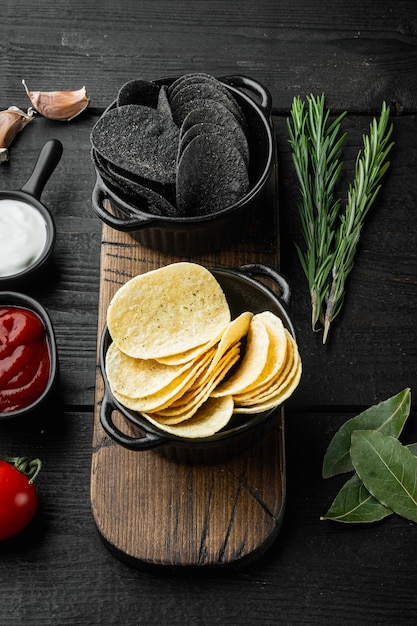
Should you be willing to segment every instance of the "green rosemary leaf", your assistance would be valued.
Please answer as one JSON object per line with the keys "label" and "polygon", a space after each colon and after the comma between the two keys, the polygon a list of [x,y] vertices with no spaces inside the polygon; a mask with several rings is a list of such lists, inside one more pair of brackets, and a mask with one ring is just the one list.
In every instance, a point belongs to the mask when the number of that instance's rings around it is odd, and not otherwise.
{"label": "green rosemary leaf", "polygon": [[363,135],[363,148],[356,157],[354,181],[348,187],[346,207],[342,212],[341,199],[335,199],[335,190],[343,167],[342,150],[347,134],[341,132],[341,123],[347,112],[342,113],[330,124],[330,110],[325,107],[324,94],[320,96],[307,95],[305,104],[299,96],[294,98],[287,124],[293,162],[299,183],[301,198],[299,210],[304,249],[297,245],[297,253],[308,282],[312,313],[312,329],[316,330],[318,321],[324,326],[323,343],[326,343],[331,323],[342,310],[344,300],[346,280],[353,267],[357,247],[366,215],[375,201],[381,188],[381,181],[389,166],[387,156],[394,144],[389,142],[392,131],[389,121],[390,109],[383,103],[379,120],[373,117],[368,135]]}
{"label": "green rosemary leaf", "polygon": [[357,247],[366,216],[374,202],[381,188],[380,182],[389,167],[389,162],[385,160],[394,144],[389,142],[393,127],[388,125],[390,110],[384,101],[379,121],[373,118],[370,128],[369,136],[363,136],[363,151],[357,156],[354,181],[349,188],[346,208],[341,220],[336,238],[336,250],[332,274],[332,281],[327,300],[324,325],[323,343],[326,342],[331,324],[340,312],[344,301],[346,281],[353,267]]}
{"label": "green rosemary leaf", "polygon": [[341,205],[340,200],[334,201],[334,191],[343,166],[341,159],[342,147],[346,137],[340,130],[342,120],[346,113],[343,113],[329,124],[329,110],[325,109],[325,95],[315,97],[311,95],[306,98],[307,107],[298,96],[293,99],[290,116],[287,122],[293,161],[299,183],[301,198],[299,209],[302,234],[305,246],[304,252],[297,245],[297,253],[308,282],[311,300],[312,318],[312,328],[315,329],[318,321],[323,322],[323,307],[328,290],[330,278],[332,249],[334,245],[335,226]]}

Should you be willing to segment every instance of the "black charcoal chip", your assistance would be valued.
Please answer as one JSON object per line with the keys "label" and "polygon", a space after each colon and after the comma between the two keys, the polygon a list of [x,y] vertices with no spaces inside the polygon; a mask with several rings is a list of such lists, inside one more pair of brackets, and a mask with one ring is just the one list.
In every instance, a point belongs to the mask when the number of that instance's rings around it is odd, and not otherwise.
{"label": "black charcoal chip", "polygon": [[160,88],[156,83],[149,81],[138,79],[134,79],[124,84],[119,90],[117,100],[117,106],[122,106],[130,104],[145,105],[153,108],[157,108],[158,99]]}
{"label": "black charcoal chip", "polygon": [[214,134],[210,135],[203,134],[195,137],[184,150],[178,163],[177,174],[176,203],[179,216],[199,216],[211,214],[233,205],[245,196],[249,189],[249,183],[248,172],[243,158],[236,146],[225,138]]}
{"label": "black charcoal chip", "polygon": [[186,73],[181,75],[172,82],[168,89],[169,95],[180,85],[185,81],[206,79],[209,80],[217,81],[218,79],[212,75],[206,72],[200,72],[192,72]]}
{"label": "black charcoal chip", "polygon": [[[222,85],[218,79],[212,75],[202,72],[194,72],[190,73],[184,74],[179,77],[169,86],[168,91],[168,95],[170,99],[174,96],[178,89],[180,89],[186,84],[191,84],[208,83],[215,84],[219,83]],[[226,89],[224,85],[222,86]]]}
{"label": "black charcoal chip", "polygon": [[229,95],[218,90],[215,86],[208,85],[198,86],[190,85],[180,90],[170,101],[173,117],[178,126],[180,127],[186,115],[194,108],[196,107],[196,103],[207,100],[212,100],[224,105],[234,116],[239,123],[244,127],[245,119],[243,113],[236,101]]}
{"label": "black charcoal chip", "polygon": [[198,135],[205,134],[209,135],[213,134],[224,137],[232,144],[234,144],[241,154],[247,168],[249,165],[249,148],[245,136],[242,137],[234,133],[230,128],[222,126],[219,124],[208,122],[203,122],[192,125],[185,133],[180,135],[180,139],[178,157],[179,159],[186,146]]}
{"label": "black charcoal chip", "polygon": [[212,99],[203,99],[195,102],[195,106],[188,112],[181,126],[181,134],[187,131],[192,125],[204,122],[209,122],[218,124],[226,128],[229,127],[238,127],[245,136],[246,138],[246,133],[239,122],[236,118],[225,105]]}
{"label": "black charcoal chip", "polygon": [[158,96],[157,108],[160,113],[164,119],[166,119],[168,124],[174,124],[174,122],[170,103],[168,98],[166,85],[163,85],[160,89]]}
{"label": "black charcoal chip", "polygon": [[93,128],[91,134],[91,142],[93,147],[100,155],[110,162],[128,172],[139,176],[146,180],[155,181],[162,184],[175,182],[176,174],[176,159],[178,150],[179,130],[173,122],[169,122],[167,115],[154,108],[130,104],[111,109],[99,119]]}
{"label": "black charcoal chip", "polygon": [[194,124],[185,132],[180,134],[180,139],[178,155],[178,160],[184,150],[188,145],[196,136],[204,134],[223,134],[221,126],[215,124],[203,122],[203,123]]}
{"label": "black charcoal chip", "polygon": [[222,128],[224,133],[228,136],[233,136],[237,146],[244,158],[248,167],[250,154],[249,144],[245,133],[242,127],[233,115],[221,104],[212,100],[204,100],[194,109],[188,113],[184,120],[180,130],[180,146],[179,150],[181,151],[181,146],[182,138],[193,126],[197,126],[203,129],[205,128],[209,129],[211,126],[202,127],[201,124],[208,124]]}
{"label": "black charcoal chip", "polygon": [[102,158],[93,148],[91,152],[93,162],[99,174],[105,179],[119,189],[124,198],[128,196],[134,203],[139,198],[144,197],[144,189],[149,190],[149,197],[162,198],[158,202],[159,206],[164,207],[164,211],[160,214],[172,215],[176,211],[172,209],[175,202],[175,184],[161,184],[141,177],[127,172]]}
{"label": "black charcoal chip", "polygon": [[138,183],[139,188],[145,186],[149,188],[153,191],[165,197],[171,201],[175,200],[175,185],[173,182],[164,184],[152,180],[146,179],[136,174],[127,171],[115,165],[98,154],[94,147],[92,150],[92,158],[95,165],[99,172],[104,171],[107,175],[112,177],[115,179],[119,178],[123,181],[129,181],[134,189],[134,183]]}
{"label": "black charcoal chip", "polygon": [[126,177],[110,164],[101,159],[93,149],[92,154],[92,160],[104,182],[120,197],[130,204],[132,214],[138,211],[160,216],[175,217],[177,214],[177,209],[167,198],[148,186]]}

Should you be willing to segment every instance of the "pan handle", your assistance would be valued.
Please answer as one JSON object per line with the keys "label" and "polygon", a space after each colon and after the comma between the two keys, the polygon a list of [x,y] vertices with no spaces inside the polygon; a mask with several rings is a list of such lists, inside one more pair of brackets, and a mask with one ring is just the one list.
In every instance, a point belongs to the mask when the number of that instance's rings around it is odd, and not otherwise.
{"label": "pan handle", "polygon": [[286,306],[290,306],[291,296],[291,292],[290,285],[281,273],[271,266],[260,263],[254,263],[241,266],[237,269],[250,277],[262,276],[270,279],[280,288],[280,299],[284,302]]}
{"label": "pan handle", "polygon": [[223,78],[227,83],[245,93],[249,92],[250,96],[261,109],[267,119],[270,117],[272,109],[272,97],[270,92],[265,86],[251,78],[246,76],[234,75]]}
{"label": "pan handle", "polygon": [[113,411],[117,409],[108,396],[107,390],[104,395],[100,409],[100,422],[106,433],[118,444],[128,449],[137,451],[140,450],[147,450],[158,446],[166,442],[166,438],[149,432],[143,431],[144,433],[143,437],[132,437],[122,432],[115,424],[112,417]]}
{"label": "pan handle", "polygon": [[[98,173],[93,190],[91,199],[93,209],[100,219],[109,226],[117,230],[125,232],[129,232],[141,229],[153,223],[153,219],[142,216],[133,210],[131,206],[120,198],[116,197],[104,183]],[[110,200],[116,207],[121,208],[126,217],[117,217],[105,208],[105,200]]]}
{"label": "pan handle", "polygon": [[21,189],[21,191],[39,200],[46,183],[49,179],[58,164],[62,154],[63,147],[60,141],[56,139],[51,139],[46,142],[40,152],[32,174],[28,180]]}

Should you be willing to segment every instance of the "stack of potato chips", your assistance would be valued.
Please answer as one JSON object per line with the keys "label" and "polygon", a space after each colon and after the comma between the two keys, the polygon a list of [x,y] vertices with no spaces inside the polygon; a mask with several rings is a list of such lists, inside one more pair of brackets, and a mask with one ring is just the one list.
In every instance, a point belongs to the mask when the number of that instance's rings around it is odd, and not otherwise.
{"label": "stack of potato chips", "polygon": [[140,412],[151,422],[163,430],[178,436],[192,438],[208,437],[226,426],[234,413],[254,414],[269,410],[282,404],[293,392],[300,381],[302,366],[297,344],[278,316],[269,311],[256,314],[247,311],[232,320],[228,302],[221,287],[211,272],[199,264],[179,262],[139,275],[129,281],[116,292],[108,308],[107,322],[112,341],[106,356],[106,375],[113,394],[120,403],[129,409]]}

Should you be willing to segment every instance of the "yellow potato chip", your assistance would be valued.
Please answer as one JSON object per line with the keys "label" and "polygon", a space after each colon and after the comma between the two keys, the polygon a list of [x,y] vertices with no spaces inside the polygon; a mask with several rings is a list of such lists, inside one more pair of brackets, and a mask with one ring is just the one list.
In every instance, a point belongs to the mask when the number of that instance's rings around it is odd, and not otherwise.
{"label": "yellow potato chip", "polygon": [[192,364],[187,363],[182,365],[170,366],[162,364],[152,359],[139,359],[131,357],[122,352],[113,342],[109,347],[106,354],[105,368],[107,376],[111,389],[131,398],[135,398],[146,397],[154,394],[166,387],[180,376],[184,372],[189,370]]}
{"label": "yellow potato chip", "polygon": [[276,376],[283,369],[287,356],[287,346],[288,344],[286,330],[281,319],[270,311],[266,311],[255,315],[255,319],[261,321],[265,326],[267,330],[269,338],[269,343],[267,360],[265,366],[260,375],[254,382],[246,387],[244,391],[248,391],[253,388],[257,387],[261,384],[266,384]]}
{"label": "yellow potato chip", "polygon": [[250,403],[257,401],[260,397],[266,393],[270,393],[280,385],[287,380],[295,366],[294,360],[295,358],[295,344],[289,332],[285,328],[286,344],[286,359],[273,378],[263,382],[260,376],[259,380],[258,378],[259,384],[246,389],[239,393],[233,395],[235,402],[239,403],[244,402]]}
{"label": "yellow potato chip", "polygon": [[[176,414],[176,407],[185,407],[191,403],[208,385],[212,385],[212,381],[215,380],[219,383],[238,360],[240,355],[240,345],[239,343],[232,346],[217,364],[216,368],[212,368],[209,362],[207,367],[201,370],[198,375],[194,380],[192,385],[187,388],[184,393],[173,402],[166,409],[166,414]],[[222,376],[219,375],[223,372]]]}
{"label": "yellow potato chip", "polygon": [[213,397],[219,397],[223,395],[233,395],[244,389],[255,381],[259,377],[267,362],[269,343],[269,336],[265,326],[260,321],[256,320],[254,315],[251,321],[247,335],[247,342],[244,355],[237,371],[213,392]]}
{"label": "yellow potato chip", "polygon": [[230,344],[246,335],[253,314],[249,312],[244,312],[237,318],[229,322],[223,330],[211,341],[181,354],[170,355],[165,357],[158,358],[157,361],[164,364],[177,365],[187,362],[198,356],[203,352],[218,343],[217,354],[215,357],[214,362],[218,360]]}
{"label": "yellow potato chip", "polygon": [[248,332],[253,314],[249,312],[244,312],[228,324],[224,331],[218,344],[217,349],[210,366],[210,370],[214,369],[225,353],[229,350],[231,346],[236,345]]}
{"label": "yellow potato chip", "polygon": [[159,357],[155,360],[163,364],[170,365],[178,365],[185,364],[197,358],[204,352],[208,350],[216,344],[220,340],[223,333],[223,329],[219,334],[210,341],[191,349],[181,353],[170,355],[163,357]]}
{"label": "yellow potato chip", "polygon": [[294,349],[294,356],[290,370],[287,375],[278,379],[276,383],[266,392],[245,402],[237,397],[233,397],[235,405],[234,412],[236,413],[253,414],[274,408],[280,405],[291,396],[298,385],[302,374],[302,362],[295,341],[293,341]]}
{"label": "yellow potato chip", "polygon": [[179,375],[180,376],[158,392],[148,396],[139,398],[132,398],[116,391],[112,390],[113,394],[118,401],[125,406],[130,409],[138,412],[153,411],[166,408],[168,406],[185,392],[194,382],[202,372],[206,370],[214,354],[214,347],[211,352],[204,353],[201,358],[194,363],[193,367]]}
{"label": "yellow potato chip", "polygon": [[107,310],[107,322],[110,335],[121,351],[132,357],[146,359],[155,359],[185,352],[210,341],[219,334],[231,320],[230,310],[223,290],[211,272],[199,264],[184,262],[178,262],[134,277],[122,286],[113,297]]}
{"label": "yellow potato chip", "polygon": [[233,413],[233,400],[230,395],[220,398],[208,398],[191,418],[179,424],[173,425],[162,424],[150,416],[146,416],[149,421],[160,429],[170,434],[186,438],[204,438],[209,437],[219,431],[227,425]]}
{"label": "yellow potato chip", "polygon": [[281,405],[291,396],[298,385],[301,377],[302,371],[301,362],[300,360],[295,376],[281,389],[277,392],[275,396],[270,397],[269,400],[247,407],[235,406],[234,413],[249,414],[254,414],[263,412],[279,406]]}
{"label": "yellow potato chip", "polygon": [[204,379],[191,394],[191,390],[189,390],[189,395],[184,403],[178,404],[175,406],[168,406],[166,409],[155,412],[150,416],[165,424],[174,424],[182,422],[191,418],[202,404],[208,399],[212,391],[239,359],[239,351],[231,349],[229,353],[220,361],[217,368],[211,371],[211,375],[204,377]]}

